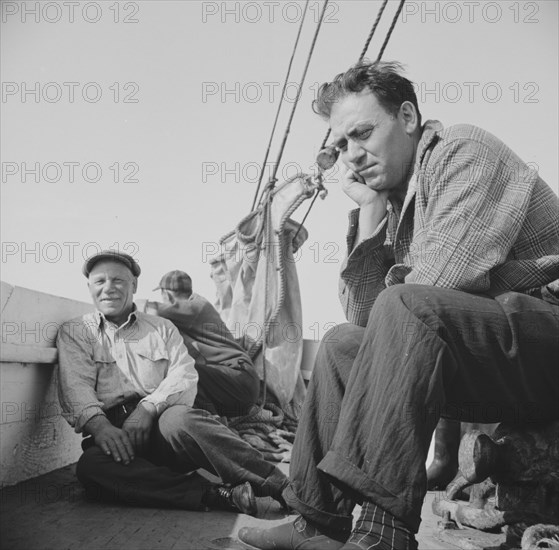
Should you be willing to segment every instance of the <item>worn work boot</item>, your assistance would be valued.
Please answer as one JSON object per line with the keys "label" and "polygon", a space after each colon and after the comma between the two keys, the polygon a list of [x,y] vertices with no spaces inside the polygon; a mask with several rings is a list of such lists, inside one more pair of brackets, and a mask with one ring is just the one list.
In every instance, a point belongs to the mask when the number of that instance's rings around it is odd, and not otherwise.
{"label": "worn work boot", "polygon": [[255,515],[257,512],[257,508],[255,496],[252,487],[249,482],[245,482],[236,486],[230,487],[223,485],[218,485],[211,487],[208,491],[204,500],[204,504],[210,509],[220,509],[235,512],[240,512],[249,515]]}
{"label": "worn work boot", "polygon": [[328,530],[328,534],[306,520],[302,516],[298,516],[293,522],[266,529],[258,528],[244,527],[238,532],[238,537],[242,542],[250,547],[261,550],[340,550],[344,545],[345,541],[349,535],[349,532],[332,531]]}
{"label": "worn work boot", "polygon": [[444,490],[447,486],[454,478],[458,471],[458,451],[461,435],[461,426],[459,421],[442,418],[440,418],[435,433],[434,458],[427,471],[427,486],[428,490]]}

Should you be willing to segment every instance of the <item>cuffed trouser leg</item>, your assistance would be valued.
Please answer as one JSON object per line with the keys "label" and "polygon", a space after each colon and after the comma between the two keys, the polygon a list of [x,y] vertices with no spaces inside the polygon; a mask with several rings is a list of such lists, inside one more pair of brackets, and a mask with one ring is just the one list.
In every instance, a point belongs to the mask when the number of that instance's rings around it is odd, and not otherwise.
{"label": "cuffed trouser leg", "polygon": [[349,324],[345,324],[332,328],[324,337],[319,348],[297,432],[293,449],[290,471],[290,485],[284,492],[284,497],[289,505],[309,520],[314,521],[322,526],[346,531],[350,530],[352,519],[351,513],[355,503],[348,494],[331,484],[331,480],[316,468],[328,451],[337,427],[341,405],[349,375],[364,334],[364,328]]}
{"label": "cuffed trouser leg", "polygon": [[559,419],[559,308],[525,295],[509,292],[493,298],[426,286],[405,284],[392,287],[381,293],[374,306],[343,397],[339,419],[330,449],[317,467],[339,485],[359,494],[405,522],[414,533],[418,530],[422,503],[426,492],[425,462],[432,434],[441,414],[461,421],[489,423],[501,421],[529,422]]}
{"label": "cuffed trouser leg", "polygon": [[234,484],[249,480],[257,496],[279,496],[288,479],[281,471],[263,458],[262,454],[210,415],[206,411],[175,405],[166,410],[160,418],[159,427],[163,438],[172,448],[178,462],[193,464],[219,476],[224,482]]}

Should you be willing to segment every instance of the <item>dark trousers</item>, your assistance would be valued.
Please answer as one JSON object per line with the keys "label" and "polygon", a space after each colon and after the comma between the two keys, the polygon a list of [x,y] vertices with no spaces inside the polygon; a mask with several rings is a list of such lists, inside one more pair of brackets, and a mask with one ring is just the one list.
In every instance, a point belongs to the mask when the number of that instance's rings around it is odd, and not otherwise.
{"label": "dark trousers", "polygon": [[256,370],[252,364],[240,360],[236,365],[205,364],[195,364],[199,376],[197,397],[194,406],[204,409],[221,416],[231,417],[242,416],[248,413],[249,409],[257,402],[260,392],[260,381]]}
{"label": "dark trousers", "polygon": [[195,510],[200,509],[202,498],[211,483],[192,471],[202,468],[220,477],[224,482],[234,484],[249,481],[258,496],[279,496],[285,483],[285,476],[272,464],[265,461],[260,453],[205,411],[176,403],[163,412],[153,430],[148,451],[144,456],[138,456],[128,465],[117,463],[93,444],[86,448],[77,465],[77,476],[89,495],[95,498],[141,506],[174,507]]}
{"label": "dark trousers", "polygon": [[319,524],[344,530],[351,529],[351,512],[356,501],[370,500],[405,522],[412,532],[417,532],[426,488],[426,459],[433,432],[440,416],[467,422],[491,423],[500,421],[527,422],[545,421],[559,418],[559,308],[536,298],[511,292],[492,297],[426,286],[405,284],[391,287],[380,294],[373,308],[366,329],[348,324],[336,327],[325,336],[318,353],[294,447],[291,468],[291,485],[283,492],[287,502],[300,513]]}

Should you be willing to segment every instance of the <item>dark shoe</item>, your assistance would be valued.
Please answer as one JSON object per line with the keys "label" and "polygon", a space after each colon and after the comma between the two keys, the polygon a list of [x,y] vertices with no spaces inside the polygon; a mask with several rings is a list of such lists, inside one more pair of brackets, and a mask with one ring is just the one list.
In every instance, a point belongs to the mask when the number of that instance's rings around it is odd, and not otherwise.
{"label": "dark shoe", "polygon": [[331,538],[322,533],[316,526],[306,521],[302,516],[298,516],[292,523],[286,523],[268,529],[244,527],[238,532],[238,537],[245,545],[262,550],[340,550],[344,545],[348,532],[329,533],[337,538]]}
{"label": "dark shoe", "polygon": [[461,435],[461,427],[460,422],[444,418],[440,418],[434,436],[434,458],[427,471],[427,478],[428,490],[444,490],[457,474],[458,470],[458,451]]}
{"label": "dark shoe", "polygon": [[205,503],[209,508],[213,508],[243,513],[249,515],[255,515],[257,512],[257,508],[255,496],[252,487],[248,481],[244,483],[233,487],[229,487],[224,485],[211,487],[206,496]]}

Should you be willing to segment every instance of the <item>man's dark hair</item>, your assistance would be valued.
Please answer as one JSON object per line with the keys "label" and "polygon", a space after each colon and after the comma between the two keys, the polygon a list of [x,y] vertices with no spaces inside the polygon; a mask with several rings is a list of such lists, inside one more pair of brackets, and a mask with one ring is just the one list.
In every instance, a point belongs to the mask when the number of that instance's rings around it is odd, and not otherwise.
{"label": "man's dark hair", "polygon": [[373,93],[385,110],[393,116],[397,114],[402,104],[406,101],[412,102],[416,109],[421,124],[421,116],[413,83],[402,75],[403,69],[402,64],[395,62],[374,62],[362,61],[344,72],[337,75],[332,82],[322,84],[312,105],[314,112],[327,120],[330,116],[332,107],[337,101],[351,93],[358,93],[367,88]]}

